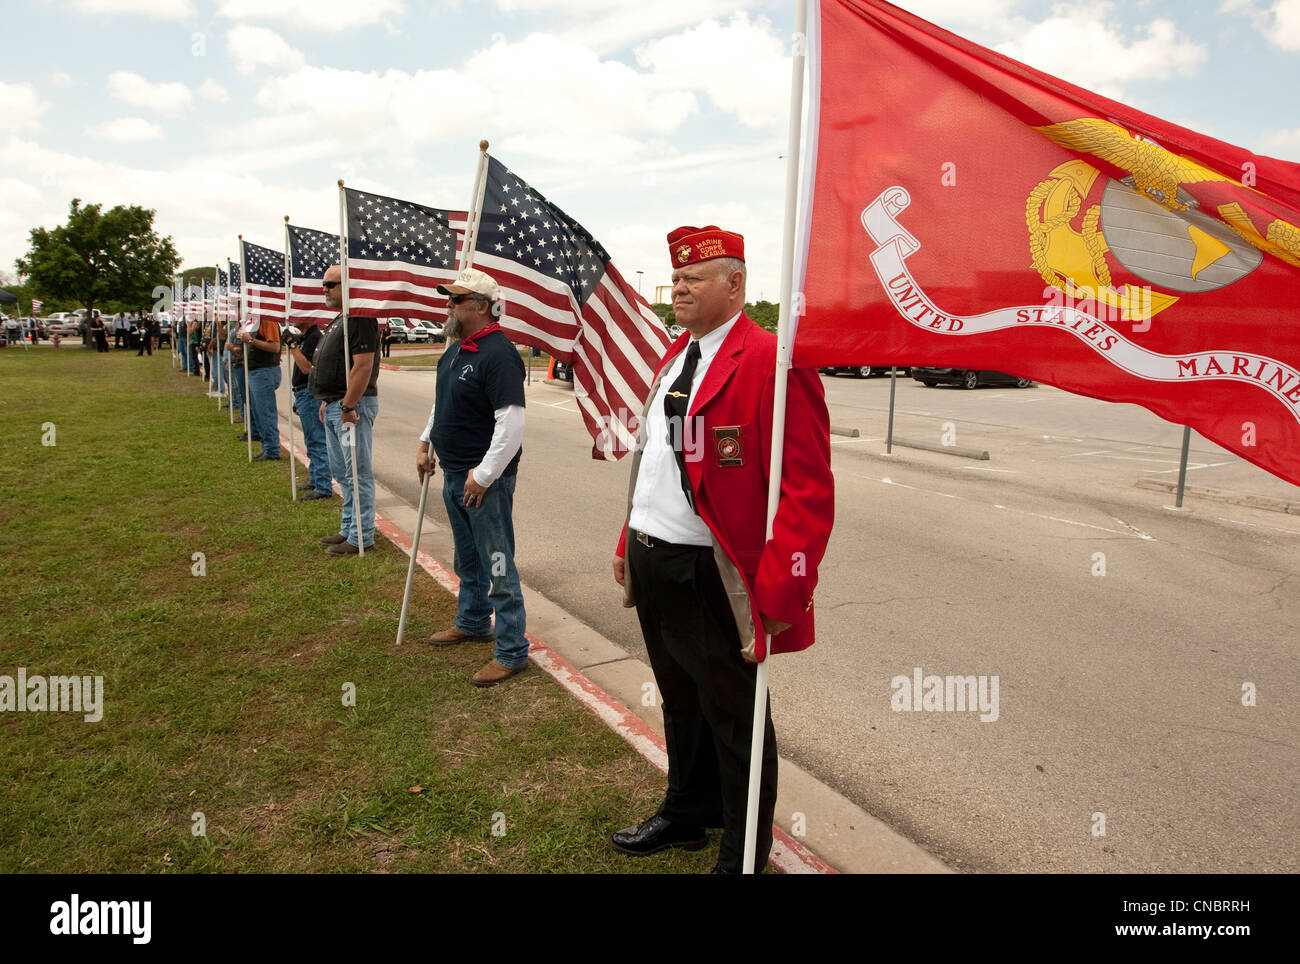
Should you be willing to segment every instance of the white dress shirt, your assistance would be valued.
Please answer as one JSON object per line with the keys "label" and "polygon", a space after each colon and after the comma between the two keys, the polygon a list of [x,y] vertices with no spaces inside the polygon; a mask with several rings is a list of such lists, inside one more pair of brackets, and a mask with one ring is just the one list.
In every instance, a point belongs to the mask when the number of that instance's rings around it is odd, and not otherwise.
{"label": "white dress shirt", "polygon": [[[657,392],[648,409],[643,447],[628,525],[631,529],[670,543],[700,546],[712,546],[711,531],[689,505],[683,492],[674,450],[668,443],[668,428],[663,399],[684,368],[686,349],[678,354],[660,379]],[[702,384],[713,359],[739,317],[739,312],[727,322],[698,340],[700,358],[694,374],[687,405],[688,412],[696,388]],[[704,458],[706,441],[698,430],[692,430],[692,419],[688,419],[681,438],[682,450],[688,462]]]}

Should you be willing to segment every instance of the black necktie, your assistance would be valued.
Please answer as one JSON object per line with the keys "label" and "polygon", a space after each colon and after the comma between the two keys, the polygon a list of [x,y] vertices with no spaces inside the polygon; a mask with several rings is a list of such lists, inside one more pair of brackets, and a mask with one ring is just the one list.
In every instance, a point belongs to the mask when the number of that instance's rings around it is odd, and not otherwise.
{"label": "black necktie", "polygon": [[667,443],[673,449],[679,472],[679,480],[688,505],[696,512],[693,493],[686,471],[684,454],[687,416],[690,394],[696,369],[700,358],[699,340],[692,340],[687,349],[682,370],[671,386],[664,399],[664,406],[667,425]]}

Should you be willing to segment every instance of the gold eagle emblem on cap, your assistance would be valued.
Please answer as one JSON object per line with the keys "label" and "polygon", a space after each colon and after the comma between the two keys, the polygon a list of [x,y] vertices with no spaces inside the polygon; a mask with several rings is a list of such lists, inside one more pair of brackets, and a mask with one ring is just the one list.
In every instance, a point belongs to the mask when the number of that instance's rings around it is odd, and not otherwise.
{"label": "gold eagle emblem on cap", "polygon": [[677,258],[680,263],[686,263],[690,257],[691,253],[691,245],[682,245],[677,250]]}

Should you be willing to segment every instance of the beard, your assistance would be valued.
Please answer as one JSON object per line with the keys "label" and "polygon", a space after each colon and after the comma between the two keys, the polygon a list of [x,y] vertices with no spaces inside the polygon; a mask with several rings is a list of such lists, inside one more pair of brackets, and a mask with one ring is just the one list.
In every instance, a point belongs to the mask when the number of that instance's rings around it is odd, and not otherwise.
{"label": "beard", "polygon": [[453,309],[449,314],[444,326],[444,334],[447,339],[458,339],[462,337],[463,331],[463,326]]}

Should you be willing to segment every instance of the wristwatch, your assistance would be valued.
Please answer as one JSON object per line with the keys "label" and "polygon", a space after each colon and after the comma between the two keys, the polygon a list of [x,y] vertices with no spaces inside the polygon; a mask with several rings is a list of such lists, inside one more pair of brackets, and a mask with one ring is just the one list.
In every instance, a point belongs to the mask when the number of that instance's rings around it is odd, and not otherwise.
{"label": "wristwatch", "polygon": [[353,408],[345,405],[341,405],[340,408],[341,413],[348,413],[355,410]]}

